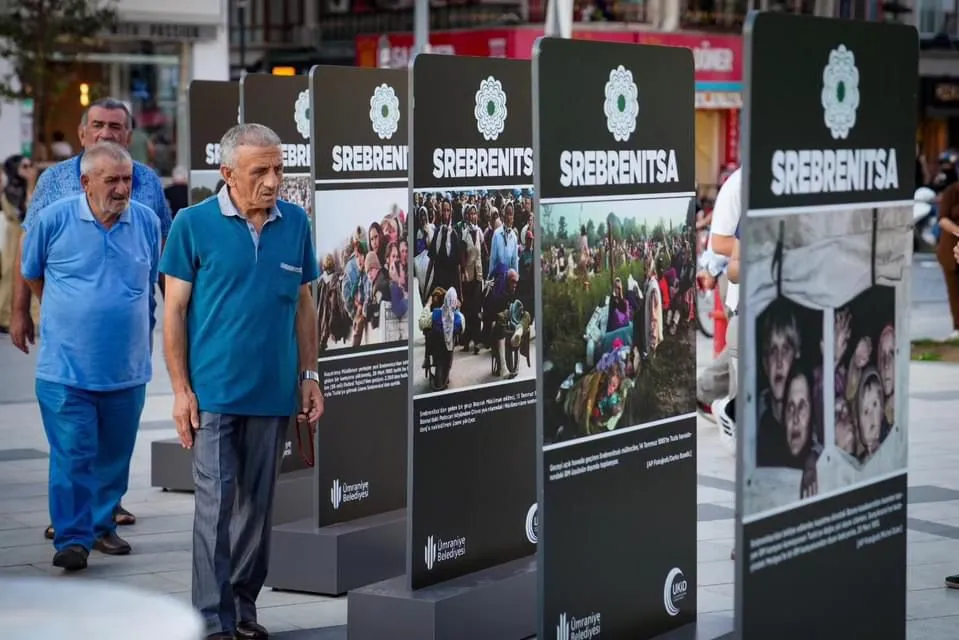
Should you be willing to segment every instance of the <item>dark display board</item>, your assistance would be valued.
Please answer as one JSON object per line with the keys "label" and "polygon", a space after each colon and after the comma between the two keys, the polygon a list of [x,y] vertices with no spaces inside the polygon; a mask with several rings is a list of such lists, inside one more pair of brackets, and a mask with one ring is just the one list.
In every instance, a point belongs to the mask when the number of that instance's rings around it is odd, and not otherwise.
{"label": "dark display board", "polygon": [[407,141],[408,127],[408,75],[407,71],[318,66],[310,71],[313,118],[313,176],[315,187],[315,246],[321,274],[317,290],[320,373],[326,408],[317,428],[318,527],[404,508],[406,502],[408,334],[411,300],[406,276],[409,250],[406,221],[408,204]]}
{"label": "dark display board", "polygon": [[526,522],[535,509],[535,353],[541,342],[533,333],[534,277],[532,198],[533,165],[529,63],[524,61],[420,54],[412,66],[410,196],[413,207],[408,222],[411,309],[409,329],[410,457],[408,480],[408,579],[413,590],[533,554],[536,537]]}
{"label": "dark display board", "polygon": [[[282,142],[284,174],[279,198],[295,204],[306,210],[312,225],[314,220],[311,168],[310,134],[311,104],[308,78],[304,76],[287,77],[262,74],[250,74],[242,77],[240,83],[240,109],[242,122],[263,124],[277,133]],[[310,438],[305,425],[298,426],[295,419],[290,419],[282,462],[281,472],[285,473],[308,468],[307,460],[312,461],[314,454],[310,449]]]}
{"label": "dark display board", "polygon": [[[752,639],[865,638],[905,638],[906,607],[906,541],[909,337],[907,327],[917,95],[918,41],[913,26],[865,23],[764,13],[751,16],[746,28],[742,250],[742,343],[756,347],[741,354],[737,419],[738,426],[736,598],[737,638]],[[882,580],[862,580],[865,575],[882,576]]]}
{"label": "dark display board", "polygon": [[220,167],[220,140],[227,130],[239,123],[239,85],[235,82],[194,80],[189,85],[190,143],[190,203],[195,204],[214,194],[221,180]]}
{"label": "dark display board", "polygon": [[542,264],[537,284],[536,334],[542,337],[538,419],[541,454],[539,461],[539,582],[541,605],[538,637],[548,640],[603,638],[633,640],[655,637],[696,620],[697,548],[696,427],[695,409],[696,327],[688,311],[696,260],[692,229],[685,225],[694,191],[694,75],[692,53],[682,48],[628,45],[548,38],[539,40],[533,54],[534,133],[537,205],[541,232],[537,247]]}

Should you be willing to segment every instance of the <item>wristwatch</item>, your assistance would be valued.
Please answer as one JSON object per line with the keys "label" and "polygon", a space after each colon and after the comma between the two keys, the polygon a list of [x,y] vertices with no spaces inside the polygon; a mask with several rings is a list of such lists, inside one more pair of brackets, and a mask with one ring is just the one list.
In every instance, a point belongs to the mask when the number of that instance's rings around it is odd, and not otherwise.
{"label": "wristwatch", "polygon": [[312,370],[308,370],[300,373],[299,380],[300,383],[309,380],[316,382],[318,385],[320,382],[320,378],[318,372]]}

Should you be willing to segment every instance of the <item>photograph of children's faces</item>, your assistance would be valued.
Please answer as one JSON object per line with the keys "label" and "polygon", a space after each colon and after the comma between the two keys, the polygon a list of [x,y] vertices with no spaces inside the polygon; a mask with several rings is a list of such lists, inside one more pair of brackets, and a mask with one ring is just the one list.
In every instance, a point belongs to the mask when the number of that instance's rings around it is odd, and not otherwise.
{"label": "photograph of children's faces", "polygon": [[757,318],[757,410],[756,467],[775,467],[802,470],[801,484],[797,489],[797,497],[809,497],[817,493],[816,463],[823,449],[823,411],[822,382],[823,370],[822,337],[823,311],[806,308],[782,296],[774,299]]}
{"label": "photograph of children's faces", "polygon": [[894,412],[896,373],[895,312],[895,288],[876,286],[865,291],[847,304],[835,311],[835,409],[835,445],[859,464],[866,463],[880,448],[895,423]]}
{"label": "photograph of children's faces", "polygon": [[549,312],[542,317],[545,407],[544,434],[547,443],[585,437],[695,411],[696,331],[694,308],[696,257],[693,230],[687,224],[690,198],[550,204],[541,205],[543,308]]}
{"label": "photograph of children's faces", "polygon": [[409,248],[406,236],[406,214],[402,207],[409,195],[405,188],[393,189],[345,190],[316,192],[316,204],[319,215],[315,224],[316,239],[315,244],[320,274],[317,293],[317,307],[320,357],[332,351],[407,341],[409,299],[407,288],[407,264]]}
{"label": "photograph of children's faces", "polygon": [[534,250],[535,226],[531,189],[478,189],[455,192],[417,192],[414,196],[414,234],[411,263],[414,275],[416,332],[410,337],[414,345],[414,361],[422,373],[411,380],[416,395],[470,387],[506,379],[527,379],[535,377],[535,349],[533,325],[534,301]]}
{"label": "photograph of children's faces", "polygon": [[196,204],[215,194],[223,184],[222,176],[218,170],[199,170],[190,172],[190,205]]}
{"label": "photograph of children's faces", "polygon": [[280,189],[279,198],[283,200],[297,205],[304,209],[312,219],[313,214],[313,204],[314,194],[312,178],[308,175],[284,175]]}

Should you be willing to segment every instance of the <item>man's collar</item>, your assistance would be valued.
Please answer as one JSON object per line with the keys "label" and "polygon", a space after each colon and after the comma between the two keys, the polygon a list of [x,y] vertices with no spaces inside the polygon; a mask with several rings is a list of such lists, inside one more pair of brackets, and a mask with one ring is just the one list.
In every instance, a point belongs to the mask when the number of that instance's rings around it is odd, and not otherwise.
{"label": "man's collar", "polygon": [[[93,222],[98,222],[91,209],[86,194],[80,196],[81,205],[80,208],[80,219]],[[117,220],[118,223],[129,224],[130,222],[130,204],[128,204],[127,208],[120,214]]]}
{"label": "man's collar", "polygon": [[[240,212],[230,197],[228,188],[225,184],[217,194],[217,198],[221,213],[225,216],[245,218]],[[282,218],[282,214],[277,205],[274,205],[269,214],[267,222],[272,221],[278,218]]]}

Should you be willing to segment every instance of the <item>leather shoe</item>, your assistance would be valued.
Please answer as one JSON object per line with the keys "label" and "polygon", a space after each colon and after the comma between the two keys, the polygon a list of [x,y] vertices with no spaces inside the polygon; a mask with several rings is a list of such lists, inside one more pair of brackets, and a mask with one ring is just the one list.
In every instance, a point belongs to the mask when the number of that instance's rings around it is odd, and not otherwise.
{"label": "leather shoe", "polygon": [[94,548],[102,553],[109,555],[126,555],[131,552],[131,548],[130,544],[121,538],[115,533],[109,533],[95,541]]}
{"label": "leather shoe", "polygon": [[234,635],[229,633],[223,632],[217,632],[205,636],[205,640],[234,640]]}
{"label": "leather shoe", "polygon": [[244,640],[265,640],[269,638],[269,632],[261,625],[255,622],[246,621],[248,622],[241,622],[237,625],[236,638]]}
{"label": "leather shoe", "polygon": [[89,551],[80,545],[70,545],[56,553],[53,559],[53,565],[68,572],[78,571],[86,568]]}

